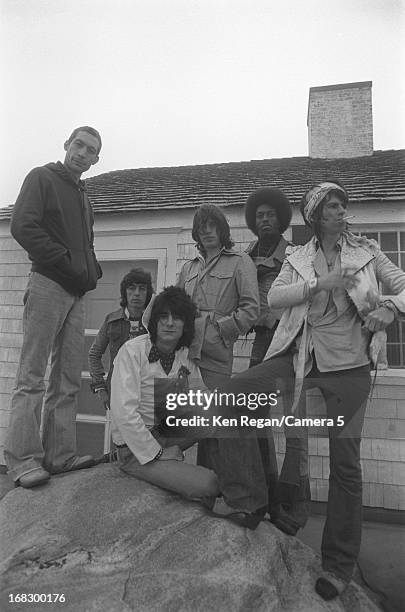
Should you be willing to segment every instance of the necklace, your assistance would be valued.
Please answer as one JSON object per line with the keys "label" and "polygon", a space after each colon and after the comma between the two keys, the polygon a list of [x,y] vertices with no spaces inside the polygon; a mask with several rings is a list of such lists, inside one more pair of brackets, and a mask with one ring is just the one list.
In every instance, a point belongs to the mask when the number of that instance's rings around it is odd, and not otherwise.
{"label": "necklace", "polygon": [[331,257],[329,254],[329,257],[327,256],[325,252],[324,253],[325,258],[328,268],[328,270],[331,270],[334,266],[336,260],[337,254],[338,253],[334,252]]}

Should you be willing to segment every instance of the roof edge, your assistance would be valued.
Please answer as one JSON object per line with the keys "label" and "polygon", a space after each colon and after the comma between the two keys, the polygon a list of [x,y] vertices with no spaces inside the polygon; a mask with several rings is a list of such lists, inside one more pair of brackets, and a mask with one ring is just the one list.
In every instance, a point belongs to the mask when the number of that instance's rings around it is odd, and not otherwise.
{"label": "roof edge", "polygon": [[360,82],[356,82],[339,84],[312,87],[309,89],[310,96],[312,92],[332,90],[346,89],[355,88],[367,88],[372,87],[372,81],[364,81]]}

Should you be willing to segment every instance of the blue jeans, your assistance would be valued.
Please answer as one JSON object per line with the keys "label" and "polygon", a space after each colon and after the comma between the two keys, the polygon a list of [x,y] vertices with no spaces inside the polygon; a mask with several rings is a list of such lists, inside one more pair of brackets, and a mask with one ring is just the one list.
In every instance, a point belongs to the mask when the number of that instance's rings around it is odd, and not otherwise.
{"label": "blue jeans", "polygon": [[[81,384],[81,371],[84,346],[84,299],[70,295],[57,283],[36,272],[30,275],[24,299],[23,330],[23,344],[11,404],[10,421],[6,437],[4,453],[10,476],[15,480],[26,474],[43,466],[47,470],[59,469],[76,454],[76,425],[77,397]],[[49,381],[43,406],[45,387],[44,379],[50,353],[51,359]],[[40,432],[42,406],[42,440]]]}

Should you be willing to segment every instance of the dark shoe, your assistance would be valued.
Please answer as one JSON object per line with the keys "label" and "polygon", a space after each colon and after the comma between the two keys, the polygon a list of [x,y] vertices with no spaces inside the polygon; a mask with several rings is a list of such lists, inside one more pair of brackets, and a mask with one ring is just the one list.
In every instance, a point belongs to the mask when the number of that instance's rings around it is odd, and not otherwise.
{"label": "dark shoe", "polygon": [[255,530],[259,524],[263,519],[263,515],[259,513],[251,513],[236,509],[229,506],[222,497],[216,499],[213,508],[207,511],[216,518],[222,518],[230,520],[235,523],[248,529]]}
{"label": "dark shoe", "polygon": [[95,465],[95,461],[93,457],[89,455],[85,456],[75,456],[68,460],[62,468],[56,468],[51,470],[51,474],[60,474],[78,470],[92,467]]}
{"label": "dark shoe", "polygon": [[24,488],[31,488],[42,485],[48,482],[50,478],[50,474],[42,468],[39,468],[21,476],[16,482],[16,486],[21,486]]}
{"label": "dark shoe", "polygon": [[301,527],[300,523],[296,521],[290,513],[288,512],[281,506],[279,509],[279,515],[270,521],[279,529],[288,535],[295,536],[300,528]]}
{"label": "dark shoe", "polygon": [[329,572],[324,572],[324,575],[319,578],[316,582],[315,589],[318,594],[326,601],[330,601],[343,593],[347,586],[347,583]]}

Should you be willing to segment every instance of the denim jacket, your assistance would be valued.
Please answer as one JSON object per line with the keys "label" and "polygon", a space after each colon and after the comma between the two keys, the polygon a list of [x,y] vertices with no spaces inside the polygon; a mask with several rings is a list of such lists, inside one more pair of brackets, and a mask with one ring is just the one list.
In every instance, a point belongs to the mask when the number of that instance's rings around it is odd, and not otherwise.
{"label": "denim jacket", "polygon": [[[120,347],[130,338],[130,322],[127,318],[123,308],[117,310],[108,314],[105,319],[90,349],[88,358],[90,375],[92,380],[92,388],[104,386],[109,391],[112,372],[113,362]],[[105,381],[105,371],[102,360],[102,356],[109,347],[110,359],[110,365],[107,378]],[[144,334],[145,330],[140,333]]]}
{"label": "denim jacket", "polygon": [[[282,311],[272,310],[268,307],[266,296],[269,289],[280,272],[282,264],[285,258],[285,253],[287,246],[292,245],[281,236],[279,241],[273,253],[257,265],[256,261],[259,294],[261,299],[260,306],[260,315],[255,326],[263,326],[272,329],[281,316]],[[256,239],[249,244],[245,252],[254,260],[256,250],[260,241]]]}

